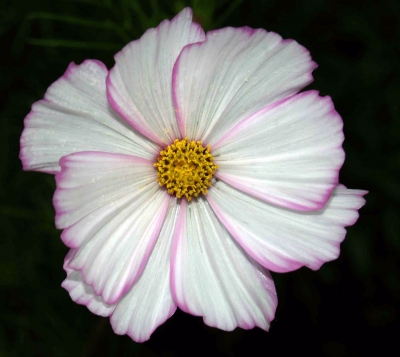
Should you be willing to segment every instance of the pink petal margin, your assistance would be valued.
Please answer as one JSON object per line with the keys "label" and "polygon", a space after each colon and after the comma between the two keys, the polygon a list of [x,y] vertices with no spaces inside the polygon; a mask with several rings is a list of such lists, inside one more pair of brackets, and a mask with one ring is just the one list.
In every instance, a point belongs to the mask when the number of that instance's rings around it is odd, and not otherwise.
{"label": "pink petal margin", "polygon": [[250,329],[257,326],[267,331],[275,313],[277,302],[275,287],[269,272],[259,265],[240,248],[221,224],[213,213],[206,200],[199,198],[189,204],[182,200],[174,238],[171,255],[171,289],[174,300],[182,310],[196,316],[202,316],[205,324],[225,330],[230,331],[238,327],[245,329]]}
{"label": "pink petal margin", "polygon": [[[30,113],[25,117],[24,122],[24,130],[21,136],[20,141],[20,152],[19,157],[22,163],[24,172],[25,171],[34,169],[31,166],[31,152],[28,148],[29,139],[27,129],[35,126],[35,124],[32,124],[33,120],[32,120],[37,114],[34,107],[43,103],[51,104],[52,102],[47,98],[49,91],[54,85],[58,80],[47,89],[43,99],[38,101],[33,104]],[[72,72],[76,69],[77,65],[72,61],[63,75],[60,79],[64,79],[68,80]],[[82,64],[87,64],[93,62],[101,68],[108,74],[108,69],[103,62],[96,60],[86,60]],[[52,169],[37,169],[50,174],[56,174],[60,170]]]}
{"label": "pink petal margin", "polygon": [[[207,39],[185,46],[178,57],[173,68],[172,92],[178,125],[182,136],[188,136],[194,140],[200,140],[213,146],[216,140],[239,121],[265,106],[295,94],[307,85],[313,81],[312,72],[318,65],[312,60],[309,51],[295,41],[290,39],[284,40],[278,34],[260,29],[252,29],[247,27],[237,28],[229,27],[207,32]],[[277,66],[275,56],[282,55],[283,51],[288,51],[297,55],[284,65]],[[251,55],[250,59],[257,59],[251,63],[252,68],[248,68],[249,64],[245,56],[257,50],[262,56]],[[280,71],[280,79],[275,78]],[[275,90],[270,89],[275,86]]]}
{"label": "pink petal margin", "polygon": [[[258,111],[240,122],[231,129],[213,145],[212,150],[219,168],[215,175],[220,179],[242,191],[267,202],[290,209],[302,211],[312,211],[321,209],[325,206],[338,182],[339,171],[343,164],[345,156],[342,145],[344,139],[342,118],[335,109],[330,97],[320,97],[318,91],[311,90],[281,100]],[[282,138],[282,134],[273,136],[274,130],[287,131],[287,139]],[[298,134],[291,127],[301,129],[305,124],[308,129]],[[294,115],[290,113],[297,105],[299,114]],[[256,150],[247,149],[256,141]],[[282,116],[281,112],[294,119],[287,120]],[[301,113],[307,113],[309,110],[309,118],[303,118]],[[300,160],[304,161],[304,166],[299,165]],[[298,143],[296,147],[292,146],[294,142]],[[282,129],[279,125],[282,120]]]}
{"label": "pink petal margin", "polygon": [[75,303],[86,306],[88,310],[95,314],[99,316],[106,317],[111,315],[116,307],[116,304],[112,305],[107,304],[102,300],[101,296],[96,295],[93,290],[90,286],[84,283],[80,272],[72,269],[68,267],[68,263],[73,257],[77,250],[71,249],[66,256],[64,260],[64,269],[67,273],[67,277],[61,285],[65,290],[67,290],[71,298]]}
{"label": "pink petal margin", "polygon": [[[185,228],[186,224],[186,215],[187,203],[185,199],[180,199],[180,206],[179,215],[178,215],[174,232],[174,237],[172,243],[171,251],[170,276],[170,283],[173,300],[177,303],[179,300],[176,294],[176,288],[175,288],[178,279],[176,278],[178,270],[176,269],[175,258],[178,254],[183,254],[178,250],[179,238],[180,236],[184,235]],[[178,305],[181,310],[187,313],[191,314],[188,307],[186,303],[182,303]]]}
{"label": "pink petal margin", "polygon": [[[172,68],[183,47],[189,43],[203,41],[205,37],[204,32],[199,24],[192,22],[192,12],[191,8],[185,8],[170,21],[165,19],[156,29],[150,29],[138,40],[131,42],[115,55],[116,64],[110,71],[107,77],[107,95],[109,102],[115,111],[139,132],[162,147],[170,144],[179,136],[173,104],[171,89],[171,78]],[[124,63],[131,57],[136,56],[148,65],[144,65],[139,61],[134,63],[135,69],[143,78],[132,79],[124,77],[129,69]],[[181,27],[180,37],[168,37],[168,33],[174,26]],[[150,45],[149,53],[144,53],[145,46],[150,44],[157,46],[156,58],[153,58],[152,49]],[[165,44],[161,42],[161,35],[165,36],[164,40],[171,43],[168,49],[170,56],[165,55]],[[190,27],[186,28],[190,20]],[[160,58],[165,61],[160,63]],[[129,53],[136,49],[135,53]]]}
{"label": "pink petal margin", "polygon": [[[336,187],[330,199],[322,210],[309,212],[298,212],[270,205],[245,194],[227,185],[223,181],[219,181],[207,196],[207,200],[218,218],[247,253],[260,264],[269,270],[280,273],[292,271],[304,266],[317,270],[326,262],[334,260],[339,256],[341,243],[346,235],[345,227],[353,225],[359,217],[358,211],[365,203],[364,195],[369,192],[361,190],[350,190],[341,184]],[[243,212],[237,209],[242,206]]]}
{"label": "pink petal margin", "polygon": [[90,151],[109,152],[133,155],[150,159],[157,157],[160,148],[155,144],[135,131],[110,107],[106,94],[106,79],[108,72],[107,68],[102,62],[95,60],[85,60],[82,64],[78,65],[71,63],[64,74],[47,88],[44,99],[34,103],[30,112],[24,120],[24,128],[20,141],[20,157],[24,170],[32,170],[55,174],[60,171],[59,159],[64,156],[75,152]]}
{"label": "pink petal margin", "polygon": [[[96,295],[102,296],[103,301],[110,305],[116,303],[132,286],[140,277],[161,231],[171,198],[166,192],[162,192],[155,180],[156,174],[153,166],[148,160],[127,155],[96,152],[80,152],[63,157],[60,161],[62,172],[56,175],[57,187],[54,200],[59,228],[66,228],[79,223],[83,218],[90,228],[77,233],[85,236],[75,238],[79,243],[76,253],[67,266],[81,272],[84,282],[92,287]],[[128,189],[137,191],[136,199],[130,201],[125,209],[112,217],[101,217],[100,227],[95,230],[89,225],[96,220],[96,213],[106,207],[112,214],[120,200],[131,194]],[[97,189],[100,193],[96,196]]]}

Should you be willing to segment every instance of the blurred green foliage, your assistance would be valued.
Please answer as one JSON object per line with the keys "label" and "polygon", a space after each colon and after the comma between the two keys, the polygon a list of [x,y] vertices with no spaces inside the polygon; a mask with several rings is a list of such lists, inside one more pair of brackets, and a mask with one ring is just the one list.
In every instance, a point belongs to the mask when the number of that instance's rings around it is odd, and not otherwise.
{"label": "blurred green foliage", "polygon": [[[365,356],[378,347],[381,355],[389,355],[393,342],[388,333],[398,326],[400,291],[399,257],[400,247],[400,223],[399,216],[400,194],[399,168],[400,160],[400,88],[399,84],[400,30],[399,23],[400,5],[399,1],[314,0],[290,1],[224,0],[172,0],[167,2],[154,0],[42,0],[4,1],[0,9],[0,32],[2,47],[0,62],[1,118],[0,123],[1,176],[0,193],[1,236],[0,247],[0,356],[163,356],[208,354],[223,355],[290,355],[303,352],[331,356]],[[269,334],[260,330],[225,332],[206,327],[200,319],[179,312],[155,332],[151,340],[139,346],[127,337],[113,334],[107,319],[95,316],[84,308],[72,302],[60,285],[65,276],[62,265],[67,249],[59,239],[60,232],[55,229],[52,196],[55,186],[53,176],[22,171],[19,159],[19,138],[23,128],[23,121],[32,103],[42,98],[47,87],[61,76],[71,61],[79,63],[88,58],[100,59],[111,69],[114,54],[128,42],[139,37],[147,28],[156,26],[161,20],[172,17],[185,6],[192,6],[196,20],[207,30],[227,26],[247,26],[275,31],[285,38],[293,38],[310,50],[313,58],[320,66],[314,73],[315,81],[310,87],[320,90],[322,95],[330,95],[344,120],[346,161],[341,173],[341,182],[349,187],[370,190],[367,202],[356,225],[350,228],[339,259],[325,265],[316,273],[304,268],[289,274],[274,274],[279,300],[277,315]]]}

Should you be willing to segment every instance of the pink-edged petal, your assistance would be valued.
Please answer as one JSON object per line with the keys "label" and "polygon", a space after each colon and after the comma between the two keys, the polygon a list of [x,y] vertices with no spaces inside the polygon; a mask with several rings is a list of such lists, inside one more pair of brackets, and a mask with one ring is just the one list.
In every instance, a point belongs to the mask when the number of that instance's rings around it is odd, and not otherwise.
{"label": "pink-edged petal", "polygon": [[[57,212],[56,221],[58,228],[70,227],[71,231],[62,238],[70,242],[70,246],[79,247],[68,265],[72,269],[81,271],[85,283],[91,286],[96,294],[101,296],[104,302],[112,304],[119,300],[131,287],[140,276],[146,264],[161,229],[171,198],[166,192],[160,189],[156,179],[156,171],[150,161],[128,155],[93,152],[82,152],[63,157],[60,161],[62,172],[56,175],[57,187],[53,202]],[[72,228],[75,223],[80,229]]]}
{"label": "pink-edged petal", "polygon": [[159,151],[159,147],[132,129],[109,105],[106,93],[106,79],[108,71],[103,63],[93,60],[86,60],[80,65],[71,63],[64,75],[49,87],[43,99],[33,104],[31,111],[25,119],[24,123],[25,127],[20,140],[21,148],[20,155],[24,170],[32,170],[50,173],[56,173],[60,171],[59,160],[62,156],[81,151],[98,151],[129,154],[149,159],[156,157]]}
{"label": "pink-edged petal", "polygon": [[264,269],[243,251],[220,222],[205,199],[201,198],[188,203],[182,200],[173,243],[171,259],[171,286],[173,296],[179,307],[186,312],[204,317],[204,321],[207,325],[229,331],[237,327],[249,329],[255,326],[268,330],[271,321],[274,317],[277,301],[274,284],[268,271]]}
{"label": "pink-edged petal", "polygon": [[97,315],[105,317],[111,315],[115,309],[116,305],[109,305],[104,302],[101,297],[96,295],[91,287],[84,282],[82,277],[81,272],[73,270],[68,267],[69,262],[75,253],[75,250],[71,249],[67,255],[65,259],[64,265],[64,269],[67,273],[67,278],[62,282],[62,287],[67,290],[72,300],[78,304],[84,305],[93,313]]}
{"label": "pink-edged petal", "polygon": [[[137,200],[143,195],[147,195],[157,187],[157,174],[152,161],[134,156],[99,152],[79,152],[61,158],[60,163],[62,171],[56,175],[57,188],[54,195],[53,201],[56,211],[56,225],[58,229],[67,228],[96,211],[109,209],[113,211],[115,206],[119,207],[118,202],[130,200]],[[83,242],[79,240],[71,247],[78,247]]]}
{"label": "pink-edged petal", "polygon": [[229,186],[222,181],[218,181],[209,191],[207,199],[219,219],[236,240],[250,256],[269,270],[277,272],[286,272],[296,270],[302,266],[306,266],[314,270],[319,269],[323,263],[336,259],[340,251],[340,244],[346,236],[346,227],[354,224],[358,218],[358,211],[365,203],[363,196],[368,192],[348,189],[342,185],[338,185],[333,192],[330,199],[322,210],[309,212],[300,212],[274,206],[259,200]]}
{"label": "pink-edged petal", "polygon": [[338,174],[345,157],[342,145],[344,139],[342,119],[335,110],[330,97],[320,97],[316,91],[309,91],[294,96],[262,109],[241,122],[225,134],[213,147],[213,155],[218,166],[217,177],[239,189],[262,200],[287,208],[306,211],[321,209],[329,198],[332,191],[338,183]]}
{"label": "pink-edged petal", "polygon": [[202,140],[211,146],[240,120],[247,117],[261,108],[277,101],[295,94],[313,80],[311,73],[317,66],[311,59],[308,51],[293,40],[283,40],[278,34],[260,29],[256,30],[246,28],[229,28],[208,32],[206,41],[186,46],[179,56],[174,67],[173,76],[173,93],[178,122],[181,134],[195,140]]}
{"label": "pink-edged petal", "polygon": [[139,280],[134,284],[130,290],[119,302],[111,318],[111,323],[115,333],[120,334],[128,334],[134,341],[141,342],[147,340],[155,329],[169,318],[176,310],[176,305],[172,298],[170,286],[170,255],[173,233],[179,210],[177,199],[172,199],[162,230],[147,264]]}
{"label": "pink-edged petal", "polygon": [[168,145],[180,136],[173,105],[171,87],[173,66],[182,48],[188,44],[205,40],[205,34],[199,25],[192,22],[192,10],[186,7],[171,21],[165,20],[156,28],[150,29],[138,40],[130,43],[121,50],[115,57],[116,64],[110,71],[107,81],[107,92],[110,103],[117,112],[137,130],[150,139],[162,146]]}

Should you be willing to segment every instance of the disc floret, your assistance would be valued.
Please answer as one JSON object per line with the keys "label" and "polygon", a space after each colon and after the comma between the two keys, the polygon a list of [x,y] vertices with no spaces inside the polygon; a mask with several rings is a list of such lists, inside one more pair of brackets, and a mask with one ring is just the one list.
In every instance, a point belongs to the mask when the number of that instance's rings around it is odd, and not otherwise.
{"label": "disc floret", "polygon": [[158,171],[158,181],[160,185],[167,188],[168,193],[175,195],[178,198],[185,196],[189,202],[193,197],[197,197],[200,193],[207,194],[214,173],[218,167],[213,163],[214,159],[210,151],[210,146],[203,147],[201,141],[190,141],[186,138],[182,140],[176,139],[173,144],[169,145],[166,149],[160,152],[160,156],[158,160],[154,165]]}

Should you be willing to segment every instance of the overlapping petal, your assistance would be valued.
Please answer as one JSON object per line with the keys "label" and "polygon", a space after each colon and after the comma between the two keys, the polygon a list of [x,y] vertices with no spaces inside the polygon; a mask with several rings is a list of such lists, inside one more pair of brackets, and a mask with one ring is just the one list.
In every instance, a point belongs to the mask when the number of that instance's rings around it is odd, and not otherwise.
{"label": "overlapping petal", "polygon": [[174,237],[171,260],[171,286],[174,298],[180,308],[191,314],[203,316],[205,324],[225,330],[232,330],[237,326],[247,329],[257,326],[268,331],[270,321],[273,319],[277,301],[274,285],[269,273],[244,252],[218,220],[205,199],[200,198],[187,204],[185,200],[181,200],[181,208]]}
{"label": "overlapping petal", "polygon": [[151,333],[174,313],[176,309],[176,305],[172,298],[170,286],[170,256],[173,233],[179,210],[177,199],[172,199],[164,224],[147,264],[139,280],[134,284],[130,290],[119,302],[111,318],[111,324],[116,334],[127,334],[137,342],[142,342],[150,338]]}
{"label": "overlapping petal", "polygon": [[33,170],[51,173],[56,173],[60,171],[59,160],[62,156],[81,151],[98,151],[130,154],[149,159],[156,157],[159,147],[135,131],[121,118],[113,111],[108,102],[106,94],[106,78],[108,71],[104,64],[98,61],[88,60],[79,65],[71,63],[64,75],[49,87],[43,100],[34,103],[31,111],[25,119],[25,128],[21,137],[21,147],[20,156],[25,170]]}
{"label": "overlapping petal", "polygon": [[128,122],[136,129],[150,139],[162,146],[168,145],[180,136],[175,116],[175,111],[173,106],[171,85],[172,79],[172,69],[177,58],[183,47],[194,42],[203,41],[205,37],[204,33],[200,26],[192,22],[192,9],[186,8],[170,21],[165,20],[156,28],[150,29],[138,40],[130,43],[120,52],[115,57],[116,64],[111,70],[107,80],[107,89],[108,97],[113,108]]}
{"label": "overlapping petal", "polygon": [[187,136],[195,140],[202,140],[207,144],[212,145],[237,123],[260,109],[281,99],[295,94],[312,81],[311,71],[317,66],[311,59],[308,51],[293,40],[284,40],[277,34],[260,29],[254,30],[247,28],[229,28],[208,32],[206,41],[186,46],[179,56],[174,67],[173,76],[173,93],[179,128],[183,137]]}
{"label": "overlapping petal", "polygon": [[231,187],[222,181],[218,181],[210,191],[207,198],[216,215],[226,228],[249,255],[269,270],[277,272],[287,272],[306,266],[315,270],[320,268],[323,263],[337,258],[340,250],[340,244],[345,237],[346,233],[345,227],[354,224],[358,217],[358,211],[365,203],[363,196],[367,191],[346,189],[343,185],[338,185],[323,210],[308,212],[300,212],[274,206],[264,202]]}
{"label": "overlapping petal", "polygon": [[216,176],[235,187],[265,201],[288,208],[300,210],[313,210],[322,208],[325,204],[334,188],[338,183],[338,173],[344,161],[344,152],[341,145],[344,139],[342,128],[343,124],[329,97],[320,97],[315,90],[296,95],[264,108],[242,121],[223,136],[213,147],[213,154],[219,167]]}
{"label": "overlapping petal", "polygon": [[79,247],[68,265],[72,269],[81,271],[85,282],[92,287],[96,295],[100,295],[107,304],[113,304],[127,292],[142,273],[162,227],[171,198],[166,192],[160,190],[156,178],[156,172],[150,161],[127,155],[92,152],[82,152],[63,157],[60,161],[62,172],[56,176],[57,188],[54,198],[57,216],[56,223],[59,228],[66,228],[76,224],[80,228],[68,232],[64,239],[71,242],[71,246]]}
{"label": "overlapping petal", "polygon": [[64,265],[64,269],[67,273],[67,278],[63,281],[62,286],[64,288],[68,291],[70,296],[72,300],[78,304],[84,305],[93,313],[97,315],[105,317],[111,315],[115,309],[116,305],[109,305],[104,302],[101,297],[96,295],[91,287],[86,284],[83,280],[81,272],[72,269],[68,267],[69,262],[76,252],[77,250],[71,249],[67,255],[65,259]]}
{"label": "overlapping petal", "polygon": [[171,203],[162,229],[141,277],[119,301],[111,305],[106,304],[100,296],[96,295],[92,288],[84,282],[81,272],[71,269],[69,265],[77,250],[72,248],[65,259],[64,268],[67,272],[67,276],[62,285],[69,293],[73,301],[86,306],[94,314],[102,316],[111,316],[111,324],[116,334],[127,334],[137,342],[142,342],[148,339],[153,331],[174,313],[177,307],[172,298],[170,286],[170,254],[174,229],[178,215],[179,207],[175,198]]}

